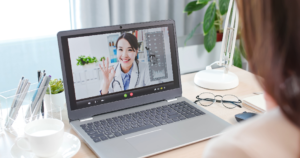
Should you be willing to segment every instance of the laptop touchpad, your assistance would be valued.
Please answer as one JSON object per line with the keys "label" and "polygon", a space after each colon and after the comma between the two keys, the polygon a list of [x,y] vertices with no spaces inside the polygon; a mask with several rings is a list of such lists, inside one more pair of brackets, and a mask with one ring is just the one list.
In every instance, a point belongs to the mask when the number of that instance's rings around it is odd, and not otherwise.
{"label": "laptop touchpad", "polygon": [[178,141],[170,136],[170,135],[161,130],[154,130],[156,131],[149,132],[126,138],[125,139],[136,149],[140,152],[143,153],[155,152],[169,148],[174,146],[178,144]]}

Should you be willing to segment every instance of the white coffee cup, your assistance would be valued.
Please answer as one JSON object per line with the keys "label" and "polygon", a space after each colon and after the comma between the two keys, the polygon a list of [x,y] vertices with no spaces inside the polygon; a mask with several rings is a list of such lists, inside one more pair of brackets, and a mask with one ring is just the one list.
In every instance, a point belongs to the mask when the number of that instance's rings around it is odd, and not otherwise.
{"label": "white coffee cup", "polygon": [[28,123],[25,127],[24,132],[24,136],[22,137],[18,137],[15,142],[18,147],[23,150],[35,153],[37,155],[35,156],[44,157],[49,157],[55,155],[61,145],[63,140],[64,130],[64,123],[61,121],[57,119],[42,119],[40,120],[35,121]]}

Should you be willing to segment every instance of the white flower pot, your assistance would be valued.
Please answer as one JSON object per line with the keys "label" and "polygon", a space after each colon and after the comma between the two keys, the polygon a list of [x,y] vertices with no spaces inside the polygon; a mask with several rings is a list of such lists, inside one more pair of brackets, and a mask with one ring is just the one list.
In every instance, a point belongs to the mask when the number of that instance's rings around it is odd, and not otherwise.
{"label": "white flower pot", "polygon": [[90,64],[86,64],[82,66],[84,69],[92,69],[97,67],[97,64],[95,63],[88,63]]}
{"label": "white flower pot", "polygon": [[65,98],[65,93],[63,90],[63,92],[56,94],[51,94],[51,97],[50,94],[45,94],[44,99],[44,104],[45,108],[49,114],[50,111],[51,112],[59,112],[64,109],[65,105],[64,107],[66,101]]}

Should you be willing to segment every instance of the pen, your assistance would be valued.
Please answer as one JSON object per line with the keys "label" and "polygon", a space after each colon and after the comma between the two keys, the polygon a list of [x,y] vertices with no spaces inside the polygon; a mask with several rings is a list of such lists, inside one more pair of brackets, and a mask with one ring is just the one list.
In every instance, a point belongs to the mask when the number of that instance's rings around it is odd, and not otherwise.
{"label": "pen", "polygon": [[12,103],[11,108],[9,112],[9,114],[6,118],[5,126],[6,125],[8,127],[7,125],[10,124],[10,119],[12,115],[12,112],[15,110],[13,110],[17,101],[18,95],[20,91],[23,81],[24,77],[22,76],[19,82],[18,87],[16,91],[14,99]]}
{"label": "pen", "polygon": [[38,79],[38,83],[40,81],[41,71],[39,69],[37,72]]}
{"label": "pen", "polygon": [[23,82],[26,82],[26,84],[24,84],[24,87],[19,95],[20,95],[19,98],[19,100],[16,105],[14,109],[13,110],[11,118],[12,119],[9,123],[7,127],[13,126],[12,125],[16,119],[17,116],[20,108],[22,106],[23,100],[24,100],[26,96],[31,83],[27,81],[29,80],[27,79]]}
{"label": "pen", "polygon": [[[41,112],[43,119],[44,117],[44,108],[43,99],[42,101],[41,105],[42,103],[41,108]],[[45,74],[45,70],[43,70],[43,74]]]}
{"label": "pen", "polygon": [[43,82],[43,79],[46,74],[44,73],[38,84],[37,89],[37,90],[34,94],[32,100],[33,102],[38,92],[38,90],[40,86],[41,82]]}
{"label": "pen", "polygon": [[29,121],[30,117],[32,115],[34,108],[35,110],[36,102],[39,100],[37,100],[39,96],[40,95],[43,88],[40,88],[42,87],[40,86],[45,84],[45,76],[46,74],[44,73],[40,80],[36,90],[33,96],[32,100],[31,105],[30,104],[25,115],[25,120],[26,122]]}
{"label": "pen", "polygon": [[41,110],[41,103],[46,92],[47,88],[48,85],[51,79],[51,76],[45,76],[44,80],[45,79],[46,80],[45,84],[42,84],[41,87],[43,87],[41,93],[38,98],[35,108],[33,111],[33,114],[31,120],[32,118],[31,122],[32,121],[36,119],[40,117],[39,116],[38,112],[42,111]]}

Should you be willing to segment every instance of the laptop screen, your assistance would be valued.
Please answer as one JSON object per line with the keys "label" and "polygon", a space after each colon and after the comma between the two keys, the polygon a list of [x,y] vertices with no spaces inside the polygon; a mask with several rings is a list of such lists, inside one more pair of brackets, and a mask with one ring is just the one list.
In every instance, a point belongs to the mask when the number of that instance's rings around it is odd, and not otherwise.
{"label": "laptop screen", "polygon": [[[179,87],[178,80],[175,76],[178,75],[177,68],[177,59],[172,52],[170,42],[170,35],[169,28],[174,29],[169,26],[160,26],[160,27],[113,31],[107,32],[98,32],[65,37],[61,39],[64,47],[64,55],[67,51],[69,56],[65,56],[65,61],[69,59],[69,62],[65,62],[66,69],[69,69],[72,74],[70,77],[73,81],[72,85],[68,85],[69,90],[74,93],[69,93],[70,95],[74,94],[75,105],[71,105],[71,110],[79,109],[92,106],[100,106],[110,102],[137,97],[144,95],[165,91]],[[174,67],[177,72],[174,73]]]}

